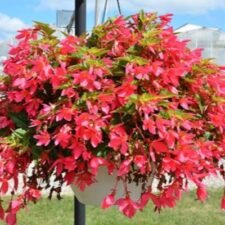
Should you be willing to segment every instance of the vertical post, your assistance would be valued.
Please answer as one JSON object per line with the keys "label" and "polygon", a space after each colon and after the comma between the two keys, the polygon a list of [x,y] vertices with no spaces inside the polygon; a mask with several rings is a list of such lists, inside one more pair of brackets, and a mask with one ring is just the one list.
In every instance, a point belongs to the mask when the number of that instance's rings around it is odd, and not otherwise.
{"label": "vertical post", "polygon": [[75,0],[75,34],[78,36],[84,33],[85,31],[86,33],[86,0]]}
{"label": "vertical post", "polygon": [[99,22],[99,0],[95,0],[95,26],[97,26]]}
{"label": "vertical post", "polygon": [[[75,0],[75,35],[79,36],[84,33],[86,32],[86,0]],[[74,199],[74,225],[85,225],[85,205],[79,202],[77,198],[75,196]]]}
{"label": "vertical post", "polygon": [[74,225],[85,225],[85,210],[86,212],[85,207],[85,205],[79,202],[79,201],[75,196],[74,199],[74,206],[75,204],[74,211],[75,209],[74,216]]}

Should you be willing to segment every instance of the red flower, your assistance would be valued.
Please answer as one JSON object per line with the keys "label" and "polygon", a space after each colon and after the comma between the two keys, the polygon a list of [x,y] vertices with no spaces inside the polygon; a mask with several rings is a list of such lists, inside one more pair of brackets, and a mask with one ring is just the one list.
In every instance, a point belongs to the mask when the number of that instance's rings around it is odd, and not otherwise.
{"label": "red flower", "polygon": [[34,138],[38,140],[37,145],[40,146],[46,146],[50,143],[51,139],[50,134],[46,131],[42,131],[38,134],[33,136],[35,137]]}
{"label": "red flower", "polygon": [[61,53],[63,54],[74,53],[76,50],[76,45],[80,43],[82,41],[79,38],[71,35],[69,35],[64,39],[62,40],[60,44],[61,44]]}
{"label": "red flower", "polygon": [[123,161],[120,166],[118,172],[118,176],[122,176],[127,175],[130,170],[130,167],[132,160],[130,159]]}
{"label": "red flower", "polygon": [[53,69],[54,73],[51,77],[51,83],[54,90],[58,89],[59,88],[68,81],[67,77],[66,74],[67,76],[67,71],[65,67],[65,64],[61,63],[61,66]]}
{"label": "red flower", "polygon": [[38,29],[28,28],[30,29],[24,29],[17,32],[19,33],[16,37],[16,39],[20,40],[21,38],[23,41],[27,41],[31,39],[36,39],[37,37],[37,35]]}
{"label": "red flower", "polygon": [[83,173],[82,173],[76,176],[75,179],[74,184],[82,191],[84,191],[86,187],[91,185],[91,184],[95,182],[94,176],[91,173],[85,172]]}
{"label": "red flower", "polygon": [[203,186],[198,186],[197,190],[196,194],[197,192],[197,196],[199,200],[203,202],[206,201],[207,197],[207,193],[206,188],[202,185]]}
{"label": "red flower", "polygon": [[154,121],[149,118],[148,118],[144,120],[143,123],[143,128],[144,130],[148,130],[150,133],[155,134],[156,134],[156,126]]}
{"label": "red flower", "polygon": [[134,158],[134,162],[140,170],[143,175],[146,171],[146,166],[147,160],[146,156],[142,155],[136,155]]}
{"label": "red flower", "polygon": [[8,180],[4,179],[1,179],[1,185],[0,190],[2,194],[6,194],[8,191],[9,187]]}
{"label": "red flower", "polygon": [[76,132],[76,136],[84,139],[85,140],[90,140],[93,147],[97,147],[100,142],[102,142],[102,135],[101,128],[104,128],[105,124],[102,119],[98,117],[87,113],[83,113],[78,117],[76,119],[76,125],[77,123]]}
{"label": "red flower", "polygon": [[117,200],[115,204],[119,206],[119,210],[126,216],[130,218],[132,218],[135,214],[136,212],[139,208],[138,204],[134,202],[128,197],[124,198],[122,198],[118,200]]}
{"label": "red flower", "polygon": [[117,94],[119,102],[122,104],[125,104],[129,97],[133,94],[134,94],[137,87],[132,83],[133,81],[134,80],[130,79],[126,81],[122,85],[115,90],[116,95]]}
{"label": "red flower", "polygon": [[221,208],[225,210],[225,197],[223,197],[221,201]]}
{"label": "red flower", "polygon": [[0,205],[0,219],[3,220],[4,220],[5,214],[4,210],[1,204]]}
{"label": "red flower", "polygon": [[60,120],[65,119],[67,121],[71,121],[72,119],[73,114],[74,116],[74,110],[68,107],[67,109],[67,107],[63,107],[63,108],[59,110],[56,116],[56,121],[62,121]]}
{"label": "red flower", "polygon": [[93,157],[90,162],[90,166],[92,174],[97,175],[99,166],[102,166],[107,164],[106,160],[104,158],[98,157]]}
{"label": "red flower", "polygon": [[153,141],[150,146],[154,149],[156,153],[158,153],[165,152],[165,153],[169,151],[168,147],[164,142],[160,141],[156,141],[158,140],[154,141]]}
{"label": "red flower", "polygon": [[11,201],[11,212],[14,214],[18,213],[16,212],[18,211],[22,208],[23,208],[24,205],[23,200],[24,199],[19,199],[21,198]]}
{"label": "red flower", "polygon": [[113,92],[112,94],[101,94],[98,96],[100,105],[101,105],[101,110],[106,114],[107,114],[112,110],[115,108],[116,104],[115,96]]}
{"label": "red flower", "polygon": [[140,199],[139,200],[140,209],[142,209],[148,204],[149,200],[152,200],[156,207],[160,208],[159,197],[159,196],[153,194],[149,191],[147,191],[142,194]]}
{"label": "red flower", "polygon": [[115,194],[114,193],[107,195],[103,200],[101,206],[104,210],[105,209],[111,207],[113,204],[114,206],[115,200]]}
{"label": "red flower", "polygon": [[6,216],[5,220],[7,224],[8,225],[15,225],[17,221],[16,216],[16,214],[9,212],[11,213],[7,213]]}
{"label": "red flower", "polygon": [[19,87],[20,89],[24,89],[26,85],[26,81],[27,82],[25,78],[18,78],[14,80],[13,85],[15,87]]}
{"label": "red flower", "polygon": [[108,145],[110,147],[117,151],[118,150],[120,150],[121,153],[124,154],[126,153],[128,149],[128,145],[127,140],[128,142],[128,136],[123,126],[124,125],[116,125],[111,129],[109,137],[110,137],[110,141]]}
{"label": "red flower", "polygon": [[[72,150],[75,161],[76,160],[81,156],[87,152],[87,150],[86,146],[82,143],[81,143],[75,139],[72,139],[72,145],[68,148]],[[85,157],[84,158],[85,160]]]}
{"label": "red flower", "polygon": [[72,136],[71,131],[71,127],[67,125],[65,125],[60,128],[59,132],[56,133],[53,138],[56,140],[54,141],[55,145],[59,145],[63,148],[69,147],[68,146],[69,144]]}
{"label": "red flower", "polygon": [[37,131],[38,130],[41,128],[42,122],[41,120],[31,120],[30,128],[31,127],[37,127]]}
{"label": "red flower", "polygon": [[101,88],[101,83],[95,79],[98,77],[90,71],[81,71],[77,73],[72,74],[74,79],[73,82],[76,86],[78,84],[83,88],[89,91],[100,90]]}
{"label": "red flower", "polygon": [[10,125],[11,121],[7,119],[8,118],[4,116],[0,116],[0,129],[6,128],[6,127]]}

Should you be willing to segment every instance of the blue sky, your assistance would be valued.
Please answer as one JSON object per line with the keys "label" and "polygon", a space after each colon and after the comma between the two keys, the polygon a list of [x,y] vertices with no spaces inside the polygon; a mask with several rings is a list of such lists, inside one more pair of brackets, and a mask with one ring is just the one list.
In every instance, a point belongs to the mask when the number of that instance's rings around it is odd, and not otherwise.
{"label": "blue sky", "polygon": [[[176,28],[186,23],[190,23],[204,26],[220,28],[225,31],[225,0],[191,0],[187,1],[181,0],[120,0],[123,14],[127,15],[135,13],[142,9],[146,11],[156,11],[161,14],[170,12],[174,14],[172,25]],[[54,24],[56,23],[56,9],[73,9],[74,0],[0,0],[0,40],[4,40],[15,34],[15,31],[31,25],[33,20]],[[93,25],[94,15],[94,4],[95,0],[87,0],[88,10],[88,29],[90,30]],[[117,14],[116,5],[116,0],[109,0],[110,6],[109,4],[108,16],[114,16]],[[102,7],[105,0],[100,0]]]}

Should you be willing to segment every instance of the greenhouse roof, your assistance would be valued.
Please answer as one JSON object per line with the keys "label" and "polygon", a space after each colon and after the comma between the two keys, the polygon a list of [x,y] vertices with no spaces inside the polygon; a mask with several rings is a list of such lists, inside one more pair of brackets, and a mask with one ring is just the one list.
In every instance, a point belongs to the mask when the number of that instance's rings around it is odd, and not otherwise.
{"label": "greenhouse roof", "polygon": [[220,30],[219,28],[215,28],[207,27],[202,26],[188,23],[185,24],[181,26],[176,29],[176,32],[181,33],[192,31],[201,29],[216,30],[214,31]]}

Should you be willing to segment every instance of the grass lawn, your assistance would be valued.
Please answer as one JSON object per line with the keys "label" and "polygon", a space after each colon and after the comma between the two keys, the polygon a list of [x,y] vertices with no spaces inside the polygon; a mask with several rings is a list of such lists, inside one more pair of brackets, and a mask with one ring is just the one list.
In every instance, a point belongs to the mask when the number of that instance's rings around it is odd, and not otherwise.
{"label": "grass lawn", "polygon": [[[164,209],[160,214],[154,213],[152,205],[150,205],[142,212],[140,212],[132,219],[125,218],[116,208],[106,210],[102,210],[96,207],[88,206],[87,209],[87,225],[225,225],[225,213],[220,208],[220,198],[223,191],[221,190],[211,190],[207,202],[203,204],[196,200],[195,193],[192,192],[185,194],[183,200],[179,203],[175,209]],[[30,205],[29,209],[21,211],[18,216],[18,225],[73,225],[73,197],[66,196],[63,200],[59,201],[54,199],[53,200],[43,199],[39,203]],[[4,224],[0,222],[0,225]]]}

